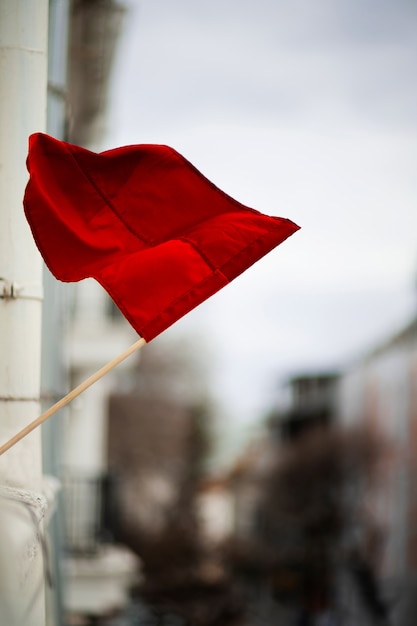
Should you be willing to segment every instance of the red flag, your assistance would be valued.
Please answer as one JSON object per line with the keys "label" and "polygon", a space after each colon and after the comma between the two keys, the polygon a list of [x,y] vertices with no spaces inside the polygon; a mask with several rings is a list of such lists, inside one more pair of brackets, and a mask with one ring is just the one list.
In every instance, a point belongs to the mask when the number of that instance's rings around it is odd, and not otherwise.
{"label": "red flag", "polygon": [[30,136],[27,165],[30,175],[24,198],[25,213],[37,245],[47,265],[57,279],[71,282],[92,276],[104,287],[132,326],[147,342],[228,283],[300,228],[288,219],[267,216],[241,204],[220,190],[174,149],[161,145],[134,145],[96,153],[38,133]]}

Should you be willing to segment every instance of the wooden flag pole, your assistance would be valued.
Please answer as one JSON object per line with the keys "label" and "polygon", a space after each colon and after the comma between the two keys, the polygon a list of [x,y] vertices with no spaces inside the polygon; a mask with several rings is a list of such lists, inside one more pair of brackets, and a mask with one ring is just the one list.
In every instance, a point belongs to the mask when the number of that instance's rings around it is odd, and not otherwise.
{"label": "wooden flag pole", "polygon": [[145,339],[141,338],[104,366],[71,391],[60,400],[48,409],[37,418],[25,427],[0,447],[0,456],[58,411],[69,403],[120,363],[136,351],[143,347],[146,343]]}

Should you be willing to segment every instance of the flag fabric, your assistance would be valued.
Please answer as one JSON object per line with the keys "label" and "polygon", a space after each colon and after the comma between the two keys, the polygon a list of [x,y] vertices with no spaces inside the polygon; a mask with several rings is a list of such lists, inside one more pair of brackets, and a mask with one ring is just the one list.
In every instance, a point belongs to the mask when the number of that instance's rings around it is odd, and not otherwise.
{"label": "flag fabric", "polygon": [[93,277],[103,286],[135,330],[148,342],[184,315],[223,287],[300,228],[289,219],[267,216],[243,205],[219,189],[173,148],[162,145],[133,145],[97,153],[53,138],[43,133],[30,135],[27,165],[30,176],[24,195],[24,209],[36,243],[49,269],[57,279],[68,282]]}

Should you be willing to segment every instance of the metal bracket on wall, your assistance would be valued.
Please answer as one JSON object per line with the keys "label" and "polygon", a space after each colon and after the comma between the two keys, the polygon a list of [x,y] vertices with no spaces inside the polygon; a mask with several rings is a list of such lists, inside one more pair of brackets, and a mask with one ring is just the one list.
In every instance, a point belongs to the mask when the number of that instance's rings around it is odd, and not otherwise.
{"label": "metal bracket on wall", "polygon": [[43,300],[43,289],[41,283],[24,283],[22,284],[0,277],[0,299],[25,299],[41,301]]}

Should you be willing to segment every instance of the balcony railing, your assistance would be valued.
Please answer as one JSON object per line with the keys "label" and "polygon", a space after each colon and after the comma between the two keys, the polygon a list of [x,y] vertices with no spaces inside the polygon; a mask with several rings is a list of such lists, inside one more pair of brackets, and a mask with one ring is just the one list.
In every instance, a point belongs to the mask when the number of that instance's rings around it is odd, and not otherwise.
{"label": "balcony railing", "polygon": [[94,555],[101,544],[112,542],[117,531],[116,482],[115,478],[108,475],[92,476],[75,475],[71,473],[63,476],[63,502],[65,545],[67,551],[73,554]]}

